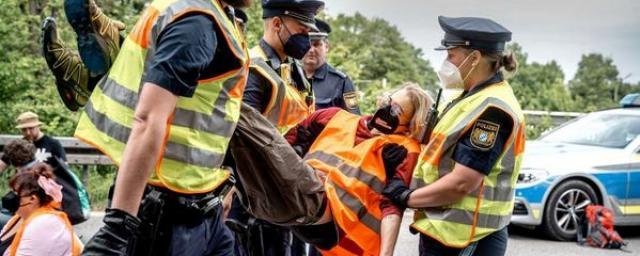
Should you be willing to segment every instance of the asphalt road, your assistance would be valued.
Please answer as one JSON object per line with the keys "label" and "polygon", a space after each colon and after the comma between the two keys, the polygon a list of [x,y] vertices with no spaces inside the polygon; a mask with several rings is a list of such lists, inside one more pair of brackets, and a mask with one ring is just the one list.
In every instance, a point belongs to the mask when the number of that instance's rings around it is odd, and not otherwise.
{"label": "asphalt road", "polygon": [[[618,228],[622,236],[628,243],[627,249],[632,252],[624,252],[617,250],[610,250],[593,248],[580,246],[573,242],[561,242],[548,240],[538,232],[518,227],[509,227],[510,234],[507,251],[506,255],[523,256],[549,256],[553,255],[564,256],[614,256],[619,255],[623,256],[640,255],[640,227],[630,227]],[[412,217],[412,213],[406,212],[404,217],[400,235],[396,246],[395,255],[402,256],[409,256],[418,255],[418,237],[411,234],[407,229]],[[76,231],[83,241],[87,241],[91,236],[101,225],[102,213],[93,213],[91,219],[84,223],[74,226]]]}

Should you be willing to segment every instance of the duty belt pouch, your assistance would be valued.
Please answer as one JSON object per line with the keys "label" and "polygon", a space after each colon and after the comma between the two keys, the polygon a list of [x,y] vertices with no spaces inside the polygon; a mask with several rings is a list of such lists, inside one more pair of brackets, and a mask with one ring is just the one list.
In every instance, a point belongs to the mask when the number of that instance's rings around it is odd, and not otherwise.
{"label": "duty belt pouch", "polygon": [[236,171],[239,179],[244,188],[242,199],[247,211],[256,217],[275,224],[284,225],[298,225],[314,223],[318,219],[317,214],[322,208],[324,193],[323,183],[317,176],[315,171],[302,160],[288,143],[262,115],[248,105],[242,104],[239,122],[230,143],[230,149],[236,161]]}
{"label": "duty belt pouch", "polygon": [[147,255],[152,256],[165,251],[169,244],[170,237],[169,236],[172,225],[167,214],[166,201],[166,197],[164,193],[156,189],[150,188],[148,187],[147,192],[143,198],[138,215],[141,219],[140,234],[139,238],[136,242],[135,251],[135,255]]}

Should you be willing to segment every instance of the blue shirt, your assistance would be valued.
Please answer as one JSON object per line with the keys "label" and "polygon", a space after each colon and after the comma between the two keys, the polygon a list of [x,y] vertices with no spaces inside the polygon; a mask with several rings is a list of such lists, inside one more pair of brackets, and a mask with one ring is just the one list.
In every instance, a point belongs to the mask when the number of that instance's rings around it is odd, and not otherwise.
{"label": "blue shirt", "polygon": [[[178,96],[191,97],[194,93],[200,80],[212,78],[230,70],[237,68],[241,65],[235,58],[227,43],[218,44],[217,38],[224,36],[214,20],[206,14],[190,14],[172,22],[163,29],[157,39],[156,50],[147,68],[143,81],[155,84]],[[235,19],[230,9],[225,9],[226,15],[233,23]]]}
{"label": "blue shirt", "polygon": [[[471,127],[458,141],[453,153],[453,160],[456,162],[478,171],[487,176],[498,159],[503,152],[504,145],[509,138],[513,129],[513,121],[511,116],[501,109],[494,107],[489,107],[475,120]],[[478,143],[472,136],[473,131],[477,125],[497,127],[496,137],[493,143],[487,144]],[[502,74],[498,73],[490,79],[475,87],[470,92],[464,92],[462,96],[453,102],[446,108],[444,113],[463,98],[480,91],[490,85],[503,82]]]}
{"label": "blue shirt", "polygon": [[337,70],[330,65],[325,63],[315,71],[312,77],[310,78],[314,94],[317,109],[322,109],[332,107],[338,107],[355,114],[360,114],[360,110],[357,101],[357,95],[352,82],[347,75]]}

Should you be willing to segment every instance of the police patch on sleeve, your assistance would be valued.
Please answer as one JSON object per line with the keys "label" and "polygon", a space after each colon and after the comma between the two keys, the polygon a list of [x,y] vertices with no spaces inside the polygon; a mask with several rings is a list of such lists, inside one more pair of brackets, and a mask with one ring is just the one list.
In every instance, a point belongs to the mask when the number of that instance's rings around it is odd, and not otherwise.
{"label": "police patch on sleeve", "polygon": [[349,109],[353,109],[357,108],[359,103],[358,98],[358,92],[354,91],[354,92],[343,93],[343,97],[346,107]]}
{"label": "police patch on sleeve", "polygon": [[485,150],[492,148],[495,143],[496,139],[500,126],[500,125],[495,123],[484,120],[477,120],[474,125],[471,133],[470,140],[472,145],[477,148]]}

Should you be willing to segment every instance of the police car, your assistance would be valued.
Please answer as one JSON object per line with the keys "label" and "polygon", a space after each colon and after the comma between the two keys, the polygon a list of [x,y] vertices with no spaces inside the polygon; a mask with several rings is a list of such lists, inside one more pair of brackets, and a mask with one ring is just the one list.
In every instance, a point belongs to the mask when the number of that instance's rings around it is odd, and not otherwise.
{"label": "police car", "polygon": [[621,101],[622,108],[593,112],[568,122],[533,141],[527,141],[521,170],[515,192],[515,203],[511,223],[518,225],[537,226],[553,239],[562,240],[575,240],[576,230],[585,211],[586,206],[590,204],[602,204],[614,210],[617,225],[640,225],[640,94],[630,94]]}

